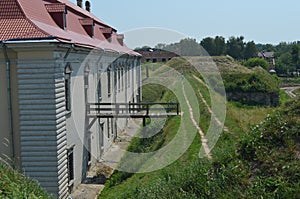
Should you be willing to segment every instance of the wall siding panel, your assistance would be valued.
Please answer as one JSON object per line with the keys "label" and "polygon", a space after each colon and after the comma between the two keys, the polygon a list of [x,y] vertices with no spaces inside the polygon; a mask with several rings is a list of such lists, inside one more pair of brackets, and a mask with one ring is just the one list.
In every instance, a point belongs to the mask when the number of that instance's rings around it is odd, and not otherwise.
{"label": "wall siding panel", "polygon": [[66,144],[67,146],[66,131],[64,80],[64,67],[54,61],[49,60],[38,64],[28,61],[18,63],[18,80],[20,116],[21,155],[22,167],[26,175],[39,181],[42,186],[56,198],[67,198],[68,194],[68,181]]}

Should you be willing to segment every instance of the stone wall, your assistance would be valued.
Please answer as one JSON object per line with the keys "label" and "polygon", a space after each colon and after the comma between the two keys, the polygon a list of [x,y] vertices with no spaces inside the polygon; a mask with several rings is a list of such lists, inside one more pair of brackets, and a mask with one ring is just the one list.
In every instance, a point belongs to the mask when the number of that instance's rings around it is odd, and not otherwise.
{"label": "stone wall", "polygon": [[272,93],[254,92],[227,92],[227,99],[230,100],[234,101],[238,101],[244,104],[252,105],[256,105],[275,106],[273,107],[279,106],[279,93]]}

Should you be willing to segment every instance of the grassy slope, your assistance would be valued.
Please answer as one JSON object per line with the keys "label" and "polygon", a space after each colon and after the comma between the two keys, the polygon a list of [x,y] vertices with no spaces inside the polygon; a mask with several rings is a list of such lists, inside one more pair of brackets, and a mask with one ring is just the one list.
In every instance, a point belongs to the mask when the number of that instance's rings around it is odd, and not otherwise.
{"label": "grassy slope", "polygon": [[[255,131],[250,128],[261,121],[269,114],[275,114],[273,108],[257,107],[250,107],[230,102],[227,109],[227,116],[225,124],[230,129],[230,133],[223,133],[212,152],[214,157],[212,161],[197,158],[200,146],[200,137],[197,136],[187,152],[181,158],[171,165],[161,170],[145,174],[135,174],[124,177],[119,177],[121,172],[117,172],[108,183],[109,184],[99,198],[256,198],[260,196],[267,198],[282,197],[287,198],[296,194],[299,189],[299,183],[288,182],[289,176],[287,171],[285,174],[278,174],[271,170],[273,177],[261,175],[250,165],[262,166],[264,161],[262,158],[259,163],[254,159],[243,157],[242,151],[246,148],[248,143],[252,141],[255,136]],[[162,134],[164,144],[171,140],[180,118],[176,117],[169,120]],[[210,115],[201,101],[199,101],[201,114],[200,123],[201,128],[207,130]],[[203,86],[193,79],[190,75],[186,74],[186,76],[195,88]],[[209,103],[210,101],[208,92],[205,88],[201,88],[202,94]],[[274,163],[283,161],[273,155],[270,160],[266,158],[266,161],[270,161]],[[293,159],[293,175],[298,172]],[[153,145],[157,144],[157,140],[151,140]],[[276,151],[277,146],[271,146],[272,150]],[[285,153],[282,153],[280,158],[285,157]],[[264,145],[264,141],[256,140]],[[151,92],[151,89],[147,91],[144,88],[144,92]],[[253,151],[260,149],[254,147]],[[288,143],[293,142],[289,138]]]}
{"label": "grassy slope", "polygon": [[46,198],[50,198],[50,197],[37,183],[30,180],[26,177],[14,170],[0,163],[0,198],[34,198],[39,198],[43,199]]}
{"label": "grassy slope", "polygon": [[300,96],[300,89],[298,89],[293,92],[298,96]]}

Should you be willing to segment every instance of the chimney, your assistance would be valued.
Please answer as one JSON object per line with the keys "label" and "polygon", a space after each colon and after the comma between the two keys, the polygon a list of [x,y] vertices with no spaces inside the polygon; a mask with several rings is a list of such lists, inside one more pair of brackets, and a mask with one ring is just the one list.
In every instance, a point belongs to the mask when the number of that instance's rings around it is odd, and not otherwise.
{"label": "chimney", "polygon": [[86,1],[85,4],[86,9],[89,13],[91,10],[91,5],[89,1]]}
{"label": "chimney", "polygon": [[77,0],[77,6],[78,6],[82,8],[82,0]]}

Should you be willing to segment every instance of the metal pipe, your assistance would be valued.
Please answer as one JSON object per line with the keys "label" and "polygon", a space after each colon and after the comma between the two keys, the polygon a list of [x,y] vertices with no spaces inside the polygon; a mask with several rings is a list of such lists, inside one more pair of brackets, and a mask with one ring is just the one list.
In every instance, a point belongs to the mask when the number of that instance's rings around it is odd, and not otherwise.
{"label": "metal pipe", "polygon": [[3,50],[5,60],[6,64],[6,72],[7,84],[8,102],[9,123],[10,128],[11,144],[12,159],[14,162],[15,157],[14,136],[13,120],[12,105],[12,94],[11,81],[11,77],[10,62],[7,51],[7,47],[3,41],[1,41],[1,46]]}

